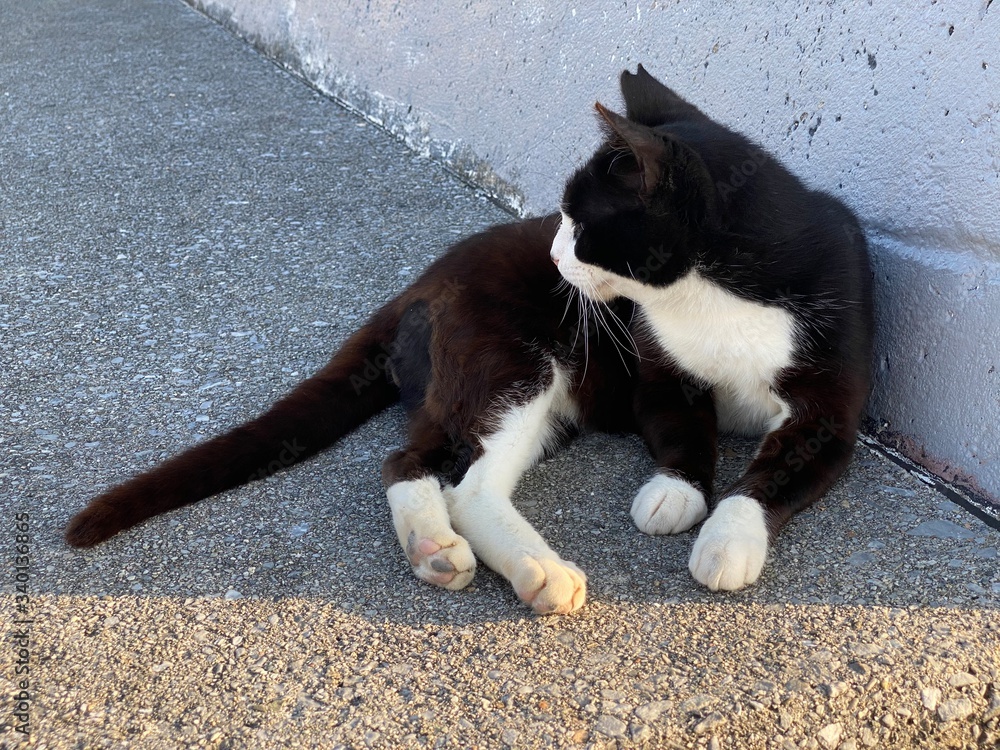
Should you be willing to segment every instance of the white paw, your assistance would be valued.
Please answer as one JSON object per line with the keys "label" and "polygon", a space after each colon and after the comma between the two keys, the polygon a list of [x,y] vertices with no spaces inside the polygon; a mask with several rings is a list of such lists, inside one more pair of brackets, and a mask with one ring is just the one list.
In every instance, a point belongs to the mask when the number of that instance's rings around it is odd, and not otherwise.
{"label": "white paw", "polygon": [[415,575],[422,580],[452,590],[459,590],[468,585],[474,577],[476,565],[475,558],[466,540],[456,534],[452,534],[447,538],[418,538],[416,532],[410,531],[406,546],[406,553]]}
{"label": "white paw", "polygon": [[525,554],[518,557],[502,572],[510,580],[519,598],[531,607],[538,614],[567,614],[578,609],[584,604],[586,597],[586,576],[574,563],[560,559]]}
{"label": "white paw", "polygon": [[631,515],[637,527],[645,533],[653,535],[679,533],[685,531],[703,519],[708,511],[703,493],[689,483],[677,477],[660,474],[649,480],[636,495],[631,508]]}
{"label": "white paw", "polygon": [[756,581],[762,571],[768,548],[768,533],[763,509],[757,501],[747,496],[732,496],[721,501],[703,526],[693,547],[688,568],[695,580],[713,590],[738,590]]}
{"label": "white paw", "polygon": [[438,481],[433,476],[395,483],[386,490],[397,536],[417,577],[427,582],[453,590],[465,588],[475,575],[476,560],[467,541],[453,531]]}

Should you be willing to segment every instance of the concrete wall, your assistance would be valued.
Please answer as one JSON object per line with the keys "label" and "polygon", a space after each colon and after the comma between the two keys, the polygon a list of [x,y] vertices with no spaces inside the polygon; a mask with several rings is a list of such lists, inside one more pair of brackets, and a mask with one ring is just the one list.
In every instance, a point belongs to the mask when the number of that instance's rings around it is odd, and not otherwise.
{"label": "concrete wall", "polygon": [[598,142],[592,102],[618,105],[617,75],[639,62],[713,116],[761,142],[808,182],[841,197],[859,213],[872,241],[878,284],[879,328],[877,380],[869,411],[882,437],[945,477],[1000,497],[1000,97],[1000,4],[987,0],[925,0],[916,3],[778,2],[551,0],[472,0],[426,3],[377,0],[188,0],[324,91],[406,140],[413,148],[441,160],[522,213],[550,211],[557,205],[563,180]]}

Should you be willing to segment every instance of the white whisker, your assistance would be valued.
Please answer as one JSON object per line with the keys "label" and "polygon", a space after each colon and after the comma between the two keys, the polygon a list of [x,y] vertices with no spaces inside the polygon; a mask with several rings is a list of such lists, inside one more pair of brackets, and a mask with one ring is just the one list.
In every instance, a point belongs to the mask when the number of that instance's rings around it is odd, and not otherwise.
{"label": "white whisker", "polygon": [[562,316],[559,323],[560,328],[565,321],[571,305],[573,301],[573,287],[562,277],[556,288],[556,293],[565,292],[567,297],[566,305]]}
{"label": "white whisker", "polygon": [[[613,321],[624,338],[626,343],[624,346],[631,354],[638,358],[641,358],[635,341],[629,329],[613,310],[605,302],[601,305]],[[608,326],[609,332],[612,332],[610,326]],[[612,333],[616,340],[617,342],[617,337]]]}
{"label": "white whisker", "polygon": [[602,303],[594,307],[597,318],[603,325],[615,346],[615,349],[623,363],[627,367],[624,356],[625,351],[639,359],[639,355],[634,340],[629,332],[623,328],[621,329],[625,339],[624,343],[612,328],[604,313],[606,310],[621,327],[621,322],[606,304]]}
{"label": "white whisker", "polygon": [[580,309],[583,324],[584,334],[584,338],[583,342],[584,348],[584,370],[581,379],[581,383],[585,380],[589,364],[589,316],[585,308],[586,299],[582,292],[578,290],[581,302]]}
{"label": "white whisker", "polygon": [[[598,340],[602,327],[611,339],[624,366],[628,367],[624,354],[626,352],[633,357],[639,358],[638,348],[631,334],[617,316],[606,303],[600,301],[596,285],[591,282],[587,284],[587,292],[581,291],[581,295],[586,303],[586,313],[587,317],[593,316],[596,328],[596,333]],[[616,332],[607,318],[607,314],[610,314],[619,330],[620,334]]]}

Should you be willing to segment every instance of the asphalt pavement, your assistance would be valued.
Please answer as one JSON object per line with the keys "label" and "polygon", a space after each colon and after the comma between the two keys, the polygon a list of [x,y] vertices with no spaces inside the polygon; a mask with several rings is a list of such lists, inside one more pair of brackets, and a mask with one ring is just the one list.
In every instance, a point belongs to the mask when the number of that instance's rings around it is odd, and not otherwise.
{"label": "asphalt pavement", "polygon": [[[824,748],[996,747],[1000,733],[1000,534],[883,457],[861,447],[847,476],[820,503],[786,528],[759,583],[737,594],[715,595],[694,584],[685,568],[694,533],[658,539],[637,532],[628,514],[630,499],[653,468],[637,438],[588,435],[526,476],[515,502],[557,550],[589,574],[590,603],[572,617],[533,617],[499,576],[481,568],[471,588],[454,594],[416,581],[396,543],[379,478],[381,459],[404,439],[402,413],[391,409],[312,462],[141,525],[92,550],[69,550],[60,538],[64,524],[91,496],[187,446],[246,420],[319,366],[372,309],[402,288],[451,241],[512,217],[442,169],[276,67],[238,39],[176,0],[55,0],[0,5],[0,476],[4,646],[0,652],[0,745],[46,748],[509,747]],[[724,442],[720,484],[735,476],[754,448],[743,440]]]}

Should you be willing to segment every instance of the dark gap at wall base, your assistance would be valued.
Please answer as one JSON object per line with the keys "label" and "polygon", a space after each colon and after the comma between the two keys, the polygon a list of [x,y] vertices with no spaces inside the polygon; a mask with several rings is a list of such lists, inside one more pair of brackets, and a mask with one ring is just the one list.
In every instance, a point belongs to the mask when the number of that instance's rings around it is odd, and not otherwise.
{"label": "dark gap at wall base", "polygon": [[988,497],[968,488],[960,488],[945,481],[914,462],[895,449],[878,440],[866,432],[859,435],[859,442],[873,452],[895,463],[921,482],[933,488],[947,498],[984,522],[990,527],[1000,530],[1000,507],[991,502]]}

